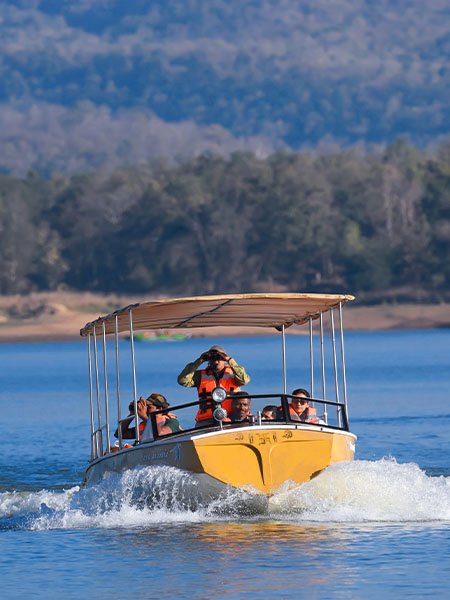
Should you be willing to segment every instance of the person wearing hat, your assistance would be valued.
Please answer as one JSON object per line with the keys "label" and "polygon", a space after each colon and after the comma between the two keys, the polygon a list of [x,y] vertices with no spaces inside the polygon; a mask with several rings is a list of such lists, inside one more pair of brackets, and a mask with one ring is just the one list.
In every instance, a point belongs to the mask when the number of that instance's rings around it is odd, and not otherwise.
{"label": "person wearing hat", "polygon": [[[229,394],[240,391],[240,387],[251,381],[244,368],[238,365],[236,361],[230,357],[222,346],[214,345],[193,362],[187,364],[177,378],[178,383],[185,387],[196,387],[201,401],[196,417],[196,427],[215,424],[212,413],[211,392],[217,387],[223,387]],[[222,403],[222,407],[230,413],[231,407],[231,398],[226,398]],[[198,368],[205,362],[209,364],[203,369]]]}
{"label": "person wearing hat", "polygon": [[[162,409],[168,408],[169,404],[164,396],[158,393],[153,393],[146,399],[140,397],[137,403],[137,411],[141,421],[139,425],[139,438],[141,438],[149,417],[150,413],[158,411]],[[171,413],[164,413],[156,415],[157,432],[159,436],[181,431],[181,428],[175,415]],[[129,417],[121,422],[122,439],[136,439],[136,434],[135,427],[128,428],[134,417],[134,401],[129,404]],[[114,436],[118,438],[118,430],[115,431]]]}

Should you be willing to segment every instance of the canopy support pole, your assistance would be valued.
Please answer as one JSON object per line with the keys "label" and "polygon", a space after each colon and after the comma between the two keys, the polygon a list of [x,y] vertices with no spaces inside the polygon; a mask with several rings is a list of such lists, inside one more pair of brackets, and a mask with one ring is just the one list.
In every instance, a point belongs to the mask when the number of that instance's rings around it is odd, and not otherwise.
{"label": "canopy support pole", "polygon": [[309,317],[309,327],[310,349],[310,394],[313,399],[314,397],[314,364],[313,341],[313,326],[312,317]]}
{"label": "canopy support pole", "polygon": [[102,424],[101,415],[100,398],[99,379],[98,364],[97,341],[97,335],[95,325],[93,327],[94,355],[95,374],[96,386],[97,413],[98,423],[98,444],[97,444],[99,452],[98,453],[99,456],[103,455],[103,445]]}
{"label": "canopy support pole", "polygon": [[285,332],[285,324],[282,324],[282,331],[281,329],[282,337],[282,353],[283,375],[283,388],[284,392],[282,393],[286,394],[287,385],[286,378],[286,353]]}
{"label": "canopy support pole", "polygon": [[87,337],[88,347],[88,362],[89,384],[90,408],[91,435],[91,460],[98,458],[98,449],[96,446],[96,440],[94,432],[94,419],[93,396],[92,369],[91,358],[91,333],[89,332]]}
{"label": "canopy support pole", "polygon": [[[325,386],[325,371],[324,348],[324,341],[323,318],[323,314],[321,311],[320,316],[320,335],[321,357],[321,364],[322,386],[322,398],[325,400],[326,391]],[[324,404],[324,418],[326,424],[327,422],[327,411],[326,404]]]}
{"label": "canopy support pole", "polygon": [[118,325],[118,317],[119,316],[115,315],[115,346],[116,368],[116,383],[117,401],[118,423],[118,431],[117,431],[119,442],[119,448],[121,449],[123,444],[122,439],[122,431],[120,422],[121,418],[120,393],[120,382],[119,359],[119,348]]}
{"label": "canopy support pole", "polygon": [[103,358],[104,380],[105,402],[105,409],[106,431],[106,449],[109,453],[110,447],[110,437],[109,414],[108,386],[107,370],[106,349],[106,331],[105,324],[104,320],[102,324],[103,330]]}
{"label": "canopy support pole", "polygon": [[135,417],[135,439],[138,444],[139,441],[139,419],[137,407],[137,398],[136,375],[135,360],[134,339],[132,309],[129,309],[129,324],[130,342],[131,354],[132,368],[133,390],[134,409]]}
{"label": "canopy support pole", "polygon": [[[334,376],[335,386],[335,392],[336,402],[339,403],[339,387],[338,383],[337,360],[336,354],[335,335],[335,327],[334,320],[333,309],[330,310],[331,328],[332,349],[333,355]],[[337,423],[338,427],[341,427],[341,407],[337,405],[336,409],[337,413]]]}
{"label": "canopy support pole", "polygon": [[346,381],[346,370],[345,365],[344,346],[343,329],[342,306],[342,302],[339,302],[339,313],[340,335],[341,355],[342,369],[343,391],[343,397],[345,409],[345,415],[347,421],[348,419],[347,394]]}

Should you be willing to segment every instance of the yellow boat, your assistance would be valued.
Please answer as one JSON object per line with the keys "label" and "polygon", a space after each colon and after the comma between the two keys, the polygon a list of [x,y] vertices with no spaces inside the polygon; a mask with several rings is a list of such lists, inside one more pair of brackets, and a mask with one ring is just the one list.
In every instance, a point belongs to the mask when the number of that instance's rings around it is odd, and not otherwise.
{"label": "yellow boat", "polygon": [[[270,496],[281,486],[299,485],[311,479],[332,463],[354,459],[356,436],[349,431],[348,420],[342,313],[343,305],[354,298],[348,295],[326,294],[270,293],[209,296],[152,301],[125,307],[85,325],[80,333],[88,342],[91,430],[91,459],[85,475],[84,484],[95,483],[115,472],[150,465],[166,465],[190,472],[203,491],[214,496],[231,486]],[[114,402],[117,413],[114,429],[126,419],[121,414],[120,370],[119,365],[119,334],[125,332],[129,335],[133,388],[132,397],[127,399],[125,405],[132,401],[134,408],[134,424],[138,425],[134,333],[143,329],[160,329],[183,330],[214,326],[235,328],[252,326],[276,329],[281,335],[282,390],[278,393],[250,394],[252,415],[242,423],[228,423],[221,403],[225,397],[225,390],[216,394],[214,390],[210,399],[215,419],[204,427],[195,427],[194,417],[200,401],[177,405],[161,411],[175,413],[183,430],[167,435],[157,435],[156,412],[151,414],[141,438],[128,443],[119,436],[118,446],[111,446],[111,407]],[[318,417],[310,422],[293,420],[290,402],[293,397],[286,390],[286,329],[294,325],[304,327],[309,335],[308,355],[311,403]],[[108,358],[107,336],[114,337],[115,374],[112,378],[107,371]],[[265,404],[277,406],[276,420],[265,421],[262,415]],[[328,388],[332,387],[332,399],[326,397],[326,382]],[[321,394],[315,394],[316,378]],[[97,349],[101,338],[102,358]],[[114,378],[114,395],[109,391]],[[335,328],[335,314],[339,324]]]}

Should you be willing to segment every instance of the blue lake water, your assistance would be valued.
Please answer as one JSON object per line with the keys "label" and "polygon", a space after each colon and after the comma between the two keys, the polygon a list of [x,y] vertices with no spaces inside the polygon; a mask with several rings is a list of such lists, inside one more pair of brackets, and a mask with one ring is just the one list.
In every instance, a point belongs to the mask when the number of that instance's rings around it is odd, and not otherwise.
{"label": "blue lake water", "polygon": [[[349,333],[345,338],[350,425],[357,438],[355,462],[334,465],[309,483],[276,495],[265,510],[246,505],[246,498],[236,491],[216,502],[191,507],[175,500],[190,483],[188,476],[175,469],[148,467],[87,489],[79,488],[90,452],[86,343],[82,342],[0,345],[2,432],[0,482],[0,579],[3,598],[221,598],[230,599],[315,598],[445,598],[450,594],[448,574],[450,567],[450,330]],[[221,343],[251,374],[250,393],[279,392],[282,388],[280,339],[257,338],[192,339],[176,343],[156,342],[136,345],[138,393],[162,392],[175,404],[193,400],[196,392],[178,387],[176,377],[181,368],[213,343]],[[309,386],[307,338],[288,335],[288,388]],[[131,394],[128,344],[121,341],[120,352],[125,364],[120,379],[125,403]],[[159,489],[159,500],[150,507],[140,500],[151,486]]]}

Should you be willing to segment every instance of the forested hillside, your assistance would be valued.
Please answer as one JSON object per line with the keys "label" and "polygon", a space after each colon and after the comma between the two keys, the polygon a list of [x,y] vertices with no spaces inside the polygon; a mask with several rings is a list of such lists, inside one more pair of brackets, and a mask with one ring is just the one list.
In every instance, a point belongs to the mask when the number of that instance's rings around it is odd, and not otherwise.
{"label": "forested hillside", "polygon": [[146,163],[159,157],[184,160],[208,150],[225,155],[237,150],[250,150],[262,158],[280,149],[325,149],[354,146],[383,146],[402,135],[421,148],[449,134],[449,99],[450,5],[446,0],[377,0],[151,0],[0,0],[0,172],[22,174],[31,168],[47,174],[57,171],[70,174],[104,166]]}
{"label": "forested hillside", "polygon": [[437,158],[430,160],[406,142],[397,141],[380,154],[368,156],[353,150],[318,157],[305,153],[276,153],[263,160],[242,152],[227,158],[205,155],[176,166],[165,164],[151,167],[121,168],[112,173],[100,170],[68,177],[59,175],[46,180],[31,171],[26,178],[0,176],[0,294],[9,294],[40,290],[71,289],[126,293],[156,292],[183,295],[202,293],[274,290],[346,292],[355,293],[365,301],[375,302],[384,299],[433,301],[450,300],[450,145],[442,146]]}

